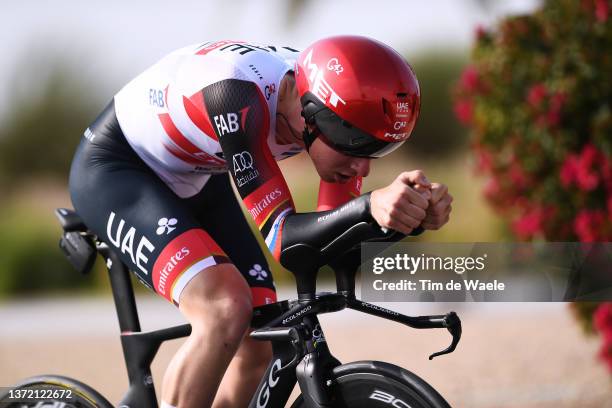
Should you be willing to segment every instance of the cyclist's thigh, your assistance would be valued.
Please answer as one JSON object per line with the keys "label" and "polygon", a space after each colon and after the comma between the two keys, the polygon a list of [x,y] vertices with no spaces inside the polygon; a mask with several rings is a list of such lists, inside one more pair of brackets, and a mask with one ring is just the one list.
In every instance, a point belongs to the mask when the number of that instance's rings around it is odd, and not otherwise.
{"label": "cyclist's thigh", "polygon": [[[113,127],[108,125],[92,129],[96,135],[94,143],[83,137],[72,165],[70,181],[70,191],[75,208],[88,227],[120,255],[121,259],[138,277],[145,284],[170,301],[177,304],[182,290],[194,275],[207,267],[230,261],[222,250],[193,216],[185,200],[178,197],[136,156],[119,130],[105,132]],[[110,113],[107,122],[114,123]]]}
{"label": "cyclist's thigh", "polygon": [[222,174],[212,176],[202,191],[197,195],[189,199],[189,204],[201,225],[222,248],[247,281],[252,291],[254,306],[276,302],[276,294],[272,274],[261,248],[244,216],[230,182],[229,175]]}

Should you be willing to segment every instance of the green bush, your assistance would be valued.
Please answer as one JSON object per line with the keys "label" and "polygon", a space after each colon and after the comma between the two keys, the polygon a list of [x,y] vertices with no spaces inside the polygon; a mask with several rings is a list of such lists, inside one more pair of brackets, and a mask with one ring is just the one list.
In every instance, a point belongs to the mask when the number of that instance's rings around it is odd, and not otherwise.
{"label": "green bush", "polygon": [[455,110],[459,119],[471,129],[473,146],[477,159],[478,172],[490,179],[485,193],[490,202],[509,220],[514,234],[521,239],[607,241],[612,238],[612,76],[612,23],[608,17],[611,2],[602,0],[574,1],[546,1],[535,14],[506,18],[492,31],[478,30],[471,64],[464,71],[458,84]]}
{"label": "green bush", "polygon": [[[20,187],[25,181],[41,177],[66,179],[74,151],[86,127],[94,119],[104,103],[100,95],[105,93],[96,90],[94,84],[99,83],[88,78],[76,68],[80,63],[69,63],[74,59],[58,54],[43,53],[28,56],[22,64],[17,66],[15,70],[14,81],[5,85],[9,94],[13,95],[5,120],[0,125],[0,186],[6,190]],[[23,83],[24,78],[28,78],[28,83]]]}
{"label": "green bush", "polygon": [[33,294],[51,291],[70,291],[76,289],[92,288],[97,283],[95,278],[81,276],[72,267],[64,256],[58,245],[61,232],[60,226],[54,227],[50,226],[33,214],[4,209],[3,217],[0,221],[0,297],[4,297],[21,294]]}
{"label": "green bush", "polygon": [[[471,65],[466,68],[457,86],[456,113],[459,119],[470,127],[478,171],[489,179],[485,194],[494,207],[504,214],[517,238],[526,240],[541,239],[560,241],[611,241],[612,234],[612,22],[609,15],[612,5],[611,0],[547,0],[535,14],[506,18],[492,31],[478,30]],[[588,327],[594,327],[602,333],[603,344],[600,355],[612,371],[612,303],[602,304],[576,304],[573,309]]]}

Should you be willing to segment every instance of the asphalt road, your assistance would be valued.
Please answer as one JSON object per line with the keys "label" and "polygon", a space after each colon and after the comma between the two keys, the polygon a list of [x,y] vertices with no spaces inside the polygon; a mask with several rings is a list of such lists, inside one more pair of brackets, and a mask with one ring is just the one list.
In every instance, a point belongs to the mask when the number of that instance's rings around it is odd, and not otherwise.
{"label": "asphalt road", "polygon": [[[565,304],[509,304],[441,304],[391,303],[383,306],[413,315],[442,313],[455,309],[462,318],[464,335],[456,353],[428,361],[428,354],[446,348],[451,337],[443,330],[418,331],[352,311],[320,316],[332,352],[343,362],[368,359],[388,361],[413,371],[430,383],[455,407],[480,408],[561,408],[565,407],[598,408],[612,407],[612,383],[610,375],[596,357],[599,345],[597,339],[584,336]],[[68,299],[23,300],[0,303],[0,386],[7,386],[27,376],[45,373],[56,373],[75,377],[93,386],[114,402],[118,402],[126,388],[127,380],[118,337],[118,327],[111,298],[74,298]],[[184,323],[176,308],[160,299],[146,296],[138,300],[142,326],[146,330]],[[159,384],[165,367],[181,341],[177,340],[163,345],[153,365],[154,380]]]}

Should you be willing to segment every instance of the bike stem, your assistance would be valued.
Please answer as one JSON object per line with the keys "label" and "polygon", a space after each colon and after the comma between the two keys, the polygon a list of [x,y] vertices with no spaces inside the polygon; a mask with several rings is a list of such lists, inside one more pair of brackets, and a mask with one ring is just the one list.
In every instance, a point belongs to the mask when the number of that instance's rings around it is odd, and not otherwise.
{"label": "bike stem", "polygon": [[[450,353],[454,351],[461,337],[462,331],[461,322],[455,311],[444,315],[407,316],[385,308],[359,300],[353,296],[337,293],[320,293],[315,296],[313,300],[302,301],[298,302],[283,314],[269,322],[266,326],[252,332],[251,337],[260,340],[270,340],[295,342],[299,340],[304,341],[301,335],[302,331],[298,330],[301,321],[307,316],[339,311],[345,308],[351,309],[400,323],[416,329],[446,328],[452,336],[451,345],[443,351],[437,352],[429,356],[430,360],[437,356]],[[287,330],[292,328],[296,330]]]}

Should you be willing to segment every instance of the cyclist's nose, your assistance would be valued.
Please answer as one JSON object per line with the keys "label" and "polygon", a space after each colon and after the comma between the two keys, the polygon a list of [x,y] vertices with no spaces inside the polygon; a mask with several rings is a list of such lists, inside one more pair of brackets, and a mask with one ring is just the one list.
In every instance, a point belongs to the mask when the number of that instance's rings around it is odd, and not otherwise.
{"label": "cyclist's nose", "polygon": [[357,172],[356,176],[366,177],[369,175],[370,169],[370,163],[371,159],[367,158],[356,158],[352,161],[351,166],[351,168],[355,171]]}

